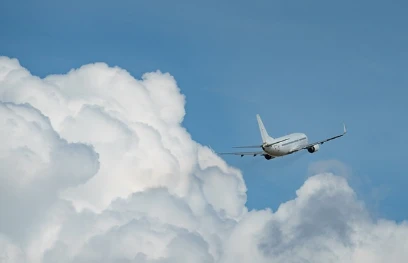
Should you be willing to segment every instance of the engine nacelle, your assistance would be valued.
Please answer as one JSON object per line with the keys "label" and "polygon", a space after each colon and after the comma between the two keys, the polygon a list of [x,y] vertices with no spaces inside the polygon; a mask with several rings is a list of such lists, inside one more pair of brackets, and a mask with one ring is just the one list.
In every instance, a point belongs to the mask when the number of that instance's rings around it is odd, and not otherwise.
{"label": "engine nacelle", "polygon": [[315,144],[317,145],[314,145],[310,147],[307,149],[309,153],[313,153],[318,151],[320,147],[319,144]]}
{"label": "engine nacelle", "polygon": [[272,159],[272,156],[266,154],[264,155],[265,159],[269,160]]}

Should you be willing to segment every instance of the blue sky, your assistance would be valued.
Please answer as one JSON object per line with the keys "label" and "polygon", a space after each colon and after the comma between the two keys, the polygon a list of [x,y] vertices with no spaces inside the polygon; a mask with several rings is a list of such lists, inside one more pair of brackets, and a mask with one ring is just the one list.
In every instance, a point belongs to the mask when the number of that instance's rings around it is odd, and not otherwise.
{"label": "blue sky", "polygon": [[256,112],[260,114],[270,135],[276,137],[292,132],[306,132],[311,140],[322,139],[342,132],[342,121],[347,123],[349,132],[347,136],[324,145],[317,154],[301,154],[274,161],[253,158],[225,157],[228,163],[242,169],[248,189],[248,206],[255,209],[270,207],[275,210],[279,204],[293,197],[308,175],[308,165],[321,160],[339,160],[351,171],[350,183],[374,215],[399,220],[408,219],[408,202],[406,162],[408,120],[407,115],[408,81],[408,22],[406,1],[228,1],[93,1],[17,1],[0,2],[0,55],[15,57],[34,74],[42,76],[52,73],[64,73],[83,64],[101,61],[124,68],[138,78],[145,72],[159,69],[174,76],[187,99],[185,125],[196,141],[220,151],[230,150],[230,146],[259,143],[260,137],[255,117]]}

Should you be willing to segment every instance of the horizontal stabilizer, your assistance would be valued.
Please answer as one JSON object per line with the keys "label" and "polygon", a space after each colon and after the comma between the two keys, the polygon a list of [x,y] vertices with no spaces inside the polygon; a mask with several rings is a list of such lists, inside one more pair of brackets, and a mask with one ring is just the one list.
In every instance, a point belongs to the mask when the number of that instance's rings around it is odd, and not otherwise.
{"label": "horizontal stabilizer", "polygon": [[231,148],[258,148],[263,146],[261,145],[254,145],[252,146],[236,146]]}

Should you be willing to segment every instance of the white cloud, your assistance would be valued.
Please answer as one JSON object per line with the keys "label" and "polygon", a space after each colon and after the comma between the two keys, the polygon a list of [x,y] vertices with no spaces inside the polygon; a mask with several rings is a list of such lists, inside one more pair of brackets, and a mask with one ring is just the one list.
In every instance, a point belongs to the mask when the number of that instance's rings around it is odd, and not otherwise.
{"label": "white cloud", "polygon": [[7,235],[16,240],[23,241],[30,234],[33,227],[44,219],[44,215],[49,209],[58,197],[58,192],[68,187],[84,183],[97,172],[99,164],[97,155],[91,147],[82,144],[68,143],[53,130],[47,118],[28,104],[22,105],[17,105],[11,102],[0,102],[0,120],[1,124],[0,135],[2,139],[0,146],[0,205],[1,209],[0,224],[0,232]]}
{"label": "white cloud", "polygon": [[246,187],[240,171],[228,165],[207,148],[196,143],[182,126],[185,99],[172,76],[158,72],[147,73],[139,81],[122,69],[101,63],[87,65],[63,75],[52,75],[43,79],[33,76],[14,59],[0,56],[0,134],[2,141],[0,148],[0,262],[147,262],[152,263],[175,262],[405,262],[408,258],[408,224],[384,220],[374,220],[349,186],[345,178],[326,173],[331,167],[320,164],[311,169],[317,174],[307,179],[298,191],[295,199],[282,204],[276,212],[265,210],[248,212],[246,206]]}
{"label": "white cloud", "polygon": [[[381,220],[377,222],[370,217],[365,208],[363,203],[357,200],[355,192],[349,187],[345,178],[323,173],[309,178],[297,192],[296,198],[281,205],[275,213],[266,211],[247,214],[234,230],[226,246],[231,253],[227,253],[223,262],[248,262],[252,257],[258,262],[395,262],[406,262],[408,255],[406,248],[408,244],[408,224],[405,222],[398,225],[394,222]],[[235,242],[239,237],[243,237],[243,242]],[[252,225],[257,227],[252,231],[248,231]],[[259,213],[264,213],[263,217]]]}

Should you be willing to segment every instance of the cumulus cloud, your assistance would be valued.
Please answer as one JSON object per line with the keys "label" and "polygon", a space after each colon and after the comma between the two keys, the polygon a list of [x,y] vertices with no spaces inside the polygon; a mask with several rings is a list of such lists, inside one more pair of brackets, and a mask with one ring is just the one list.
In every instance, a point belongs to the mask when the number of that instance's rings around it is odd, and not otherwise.
{"label": "cumulus cloud", "polygon": [[[263,211],[266,215],[260,217],[260,212],[248,213],[246,218],[239,223],[231,235],[232,239],[227,242],[230,253],[226,253],[225,262],[249,262],[252,256],[259,262],[388,262],[405,262],[408,258],[408,253],[405,248],[408,244],[408,224],[404,222],[400,224],[385,220],[375,220],[370,217],[362,202],[357,199],[355,193],[347,183],[346,178],[327,173],[322,173],[309,178],[297,192],[296,198],[281,205],[275,213]],[[235,240],[239,237],[244,237],[246,245],[238,244]],[[248,231],[253,224],[258,228],[254,231]],[[232,249],[237,245],[237,249]]]}
{"label": "cumulus cloud", "polygon": [[1,209],[0,226],[0,232],[21,241],[31,233],[32,227],[44,219],[44,215],[49,209],[58,197],[58,192],[68,187],[84,183],[95,174],[99,166],[97,153],[90,146],[74,143],[69,143],[58,135],[52,128],[49,120],[36,109],[28,104],[18,105],[11,102],[0,102],[0,118],[2,125],[0,129],[0,135],[2,139],[0,146],[0,205]]}
{"label": "cumulus cloud", "polygon": [[270,210],[250,211],[246,208],[246,188],[241,172],[227,164],[206,147],[195,142],[183,126],[185,97],[181,93],[174,78],[166,73],[156,72],[146,73],[138,80],[124,70],[101,63],[90,64],[61,75],[51,75],[41,79],[33,75],[15,59],[0,56],[0,134],[2,142],[0,146],[0,262],[130,262],[160,263],[165,262],[383,262],[405,262],[408,258],[408,224],[372,218],[344,177],[325,172],[329,170],[321,165],[297,192],[297,197],[283,204],[274,212]]}

